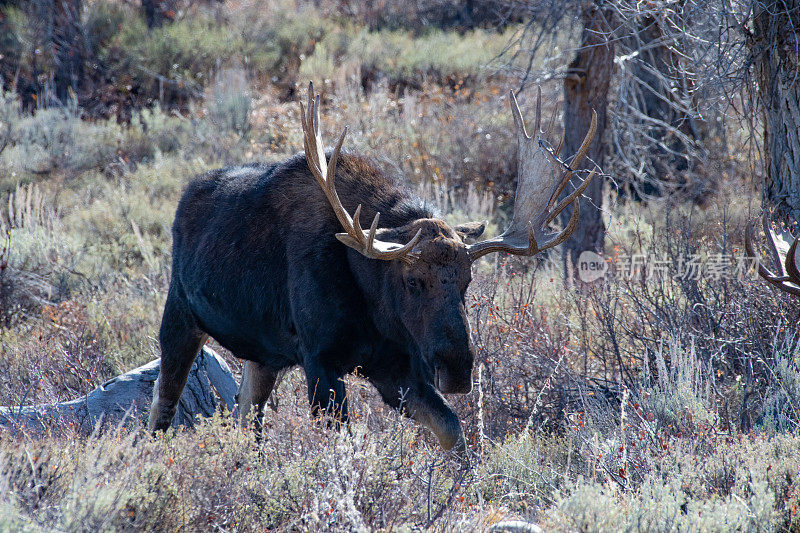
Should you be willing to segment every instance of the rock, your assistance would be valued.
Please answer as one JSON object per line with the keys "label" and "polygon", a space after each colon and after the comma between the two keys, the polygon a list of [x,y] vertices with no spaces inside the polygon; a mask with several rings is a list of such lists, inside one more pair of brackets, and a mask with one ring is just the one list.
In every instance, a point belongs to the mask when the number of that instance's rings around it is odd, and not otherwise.
{"label": "rock", "polygon": [[[0,407],[0,426],[39,431],[55,424],[75,424],[85,433],[92,432],[97,425],[118,424],[127,416],[132,420],[148,412],[152,397],[154,383],[159,374],[160,358],[109,380],[83,397],[66,402],[24,407]],[[218,397],[230,412],[234,411],[237,383],[227,363],[211,349],[204,346],[195,361],[182,395],[172,426],[193,426],[196,415],[211,416],[219,407]]]}

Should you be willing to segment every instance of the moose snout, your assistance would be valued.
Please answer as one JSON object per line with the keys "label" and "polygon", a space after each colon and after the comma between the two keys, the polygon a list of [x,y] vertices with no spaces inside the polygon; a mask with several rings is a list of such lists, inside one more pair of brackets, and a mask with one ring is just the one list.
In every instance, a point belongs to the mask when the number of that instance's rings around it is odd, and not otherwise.
{"label": "moose snout", "polygon": [[464,332],[448,330],[444,338],[448,340],[431,349],[430,366],[433,372],[434,386],[441,392],[445,394],[468,394],[472,389],[472,371],[474,363],[474,356],[475,350],[468,333],[468,327],[464,327]]}
{"label": "moose snout", "polygon": [[437,366],[435,370],[434,383],[436,388],[441,392],[445,394],[468,394],[472,389],[471,364],[468,371],[461,369],[455,371],[443,365],[444,366]]}
{"label": "moose snout", "polygon": [[472,391],[472,375],[473,361],[470,353],[470,357],[443,357],[439,356],[434,358],[434,385],[441,392],[445,394],[466,394]]}

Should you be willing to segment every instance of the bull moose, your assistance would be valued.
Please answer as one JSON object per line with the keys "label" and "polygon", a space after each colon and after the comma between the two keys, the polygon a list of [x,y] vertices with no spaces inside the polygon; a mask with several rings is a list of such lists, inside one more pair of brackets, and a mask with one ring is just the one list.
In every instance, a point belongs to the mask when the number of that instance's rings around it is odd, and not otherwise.
{"label": "bull moose", "polygon": [[[527,132],[513,91],[509,96],[518,140],[518,182],[511,225],[502,235],[470,245],[464,241],[482,234],[485,223],[450,226],[416,197],[402,190],[364,157],[342,152],[345,128],[332,152],[325,153],[320,132],[319,100],[310,84],[307,109],[300,105],[305,151],[281,163],[243,165],[212,171],[190,182],[179,203],[173,226],[173,259],[172,276],[160,330],[161,370],[155,389],[148,425],[152,432],[169,427],[196,353],[209,335],[245,362],[238,399],[242,421],[255,405],[258,425],[277,376],[285,368],[303,366],[312,413],[326,412],[347,421],[347,398],[341,377],[358,368],[385,400],[434,432],[444,450],[465,444],[459,418],[442,394],[465,394],[471,390],[474,353],[465,306],[465,294],[471,279],[471,263],[492,251],[531,256],[565,241],[578,224],[579,198],[595,171],[559,202],[560,197],[595,135],[596,117],[570,166],[540,139],[541,91],[538,97],[532,138]],[[546,230],[555,217],[571,203],[574,207],[568,224],[555,234]],[[362,219],[373,220],[367,231],[362,230]]]}

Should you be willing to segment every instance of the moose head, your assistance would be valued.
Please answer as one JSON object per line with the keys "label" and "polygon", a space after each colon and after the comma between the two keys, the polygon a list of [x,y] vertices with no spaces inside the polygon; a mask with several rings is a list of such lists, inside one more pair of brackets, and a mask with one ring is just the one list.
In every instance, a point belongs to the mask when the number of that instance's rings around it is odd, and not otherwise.
{"label": "moose head", "polygon": [[[385,326],[383,333],[390,337],[401,336],[412,344],[426,373],[432,377],[435,387],[444,393],[465,393],[471,391],[474,354],[465,307],[465,294],[471,279],[471,264],[479,258],[495,251],[524,256],[532,256],[559,244],[569,237],[577,225],[579,217],[579,198],[595,174],[595,170],[577,187],[559,201],[560,197],[589,148],[596,131],[597,117],[593,115],[591,126],[578,152],[569,165],[559,159],[560,145],[557,150],[550,150],[541,133],[541,90],[537,96],[535,120],[529,134],[513,91],[509,96],[518,145],[518,179],[512,219],[508,228],[499,236],[472,244],[465,243],[467,237],[479,237],[486,223],[474,223],[453,227],[438,218],[421,218],[399,227],[379,228],[380,213],[376,213],[368,230],[363,229],[360,220],[362,205],[358,205],[352,215],[342,205],[335,186],[335,175],[347,129],[341,133],[327,162],[320,131],[319,96],[314,97],[311,84],[307,109],[300,103],[307,164],[327,198],[344,232],[336,233],[336,238],[352,250],[351,261],[358,264],[357,272],[368,272],[360,285],[381,315],[374,322]],[[569,204],[574,206],[567,226],[553,234],[548,229],[551,223]],[[370,268],[366,261],[385,264]]]}

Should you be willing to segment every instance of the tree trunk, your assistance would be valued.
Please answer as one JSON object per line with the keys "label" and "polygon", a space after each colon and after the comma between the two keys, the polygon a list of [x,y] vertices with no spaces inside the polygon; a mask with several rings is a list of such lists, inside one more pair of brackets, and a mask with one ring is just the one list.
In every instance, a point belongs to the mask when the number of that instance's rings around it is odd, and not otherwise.
{"label": "tree trunk", "polygon": [[81,20],[82,0],[54,0],[52,5],[54,10],[54,23],[53,40],[55,69],[54,80],[56,95],[61,103],[66,103],[71,96],[77,98],[84,75],[84,62],[86,54],[82,32]]}
{"label": "tree trunk", "polygon": [[[630,116],[630,128],[641,128],[641,134],[653,141],[637,148],[642,152],[641,161],[645,163],[645,181],[637,191],[646,195],[660,196],[678,191],[698,201],[713,188],[713,184],[701,184],[688,179],[688,171],[702,167],[696,157],[695,142],[702,133],[697,120],[698,115],[690,95],[692,90],[691,83],[685,74],[687,70],[682,64],[684,54],[679,53],[682,47],[679,36],[664,17],[648,13],[633,18],[631,36],[627,40],[631,54],[638,51],[638,56],[631,59],[631,73],[634,79],[631,104],[640,112],[639,116]],[[683,10],[682,3],[677,3],[673,9],[677,12]]]}
{"label": "tree trunk", "polygon": [[[610,33],[612,13],[604,4],[603,0],[584,3],[581,9],[583,24],[580,47],[574,59],[569,66],[564,82],[564,144],[563,155],[571,156],[577,152],[590,126],[593,109],[597,114],[597,131],[586,157],[579,168],[585,169],[603,165],[603,138],[607,123],[607,99],[613,67],[614,48]],[[603,187],[603,180],[596,177],[586,190],[580,204],[580,218],[577,228],[565,244],[563,249],[565,264],[576,264],[579,254],[586,250],[602,252],[603,248],[605,229],[601,214]],[[562,212],[562,221],[566,224],[571,213]]]}
{"label": "tree trunk", "polygon": [[465,0],[462,4],[460,19],[460,26],[465,29],[473,30],[475,25],[473,16],[475,12],[474,0]]}
{"label": "tree trunk", "polygon": [[[0,407],[0,426],[36,431],[42,431],[55,425],[69,424],[86,434],[93,431],[98,424],[106,425],[119,423],[127,416],[132,422],[147,413],[152,399],[153,387],[160,370],[160,360],[156,360],[106,382],[85,396],[71,401],[54,404],[20,407]],[[232,413],[235,406],[236,382],[226,362],[212,350],[204,346],[193,365],[171,426],[192,426],[197,415],[210,416],[215,413],[221,400]]]}
{"label": "tree trunk", "polygon": [[763,204],[773,207],[779,217],[800,223],[800,59],[798,55],[800,19],[800,2],[796,0],[766,0],[762,2],[755,2],[754,25],[750,48],[756,70],[759,102],[764,113],[764,153],[766,171]]}
{"label": "tree trunk", "polygon": [[175,15],[174,10],[174,0],[142,0],[142,6],[144,10],[146,23],[149,29],[160,27],[166,22],[172,21]]}

